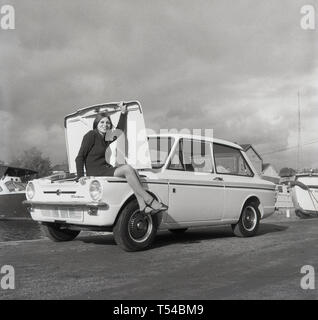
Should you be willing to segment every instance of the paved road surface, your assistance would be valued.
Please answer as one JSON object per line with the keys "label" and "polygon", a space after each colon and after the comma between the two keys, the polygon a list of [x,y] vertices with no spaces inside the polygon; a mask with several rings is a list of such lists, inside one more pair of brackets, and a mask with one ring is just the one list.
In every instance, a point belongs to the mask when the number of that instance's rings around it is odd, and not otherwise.
{"label": "paved road surface", "polygon": [[147,251],[132,253],[125,252],[115,245],[112,235],[82,236],[71,242],[57,244],[45,239],[23,242],[0,242],[0,265],[9,264],[15,266],[16,280],[16,290],[0,290],[0,299],[159,299],[318,299],[318,288],[314,290],[304,290],[300,288],[301,266],[308,264],[318,270],[318,219],[309,220],[283,219],[279,221],[266,219],[261,225],[259,235],[253,238],[237,238],[233,236],[230,227],[217,227],[192,230],[182,235],[174,235],[167,232],[160,232],[152,249]]}

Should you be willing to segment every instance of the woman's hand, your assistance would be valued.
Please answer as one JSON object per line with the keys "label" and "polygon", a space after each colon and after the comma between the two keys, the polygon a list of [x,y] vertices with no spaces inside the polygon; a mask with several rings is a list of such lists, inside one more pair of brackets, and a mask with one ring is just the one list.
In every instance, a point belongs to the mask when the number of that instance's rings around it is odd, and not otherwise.
{"label": "woman's hand", "polygon": [[127,113],[127,106],[123,104],[125,103],[122,101],[118,104],[118,106],[121,110],[122,115],[123,114]]}
{"label": "woman's hand", "polygon": [[86,177],[82,176],[83,177],[78,178],[78,182],[82,185],[86,184],[85,183]]}

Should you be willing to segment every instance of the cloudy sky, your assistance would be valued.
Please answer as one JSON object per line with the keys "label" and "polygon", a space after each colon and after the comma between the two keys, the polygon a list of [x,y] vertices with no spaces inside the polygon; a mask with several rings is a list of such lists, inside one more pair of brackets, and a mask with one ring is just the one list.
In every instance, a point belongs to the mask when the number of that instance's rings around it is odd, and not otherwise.
{"label": "cloudy sky", "polygon": [[[16,30],[0,30],[0,160],[8,161],[29,147],[36,146],[56,164],[66,160],[63,121],[64,116],[82,107],[106,101],[138,100],[142,103],[147,127],[154,129],[213,128],[216,137],[240,143],[251,143],[262,156],[265,162],[271,162],[278,169],[284,166],[297,167],[298,109],[297,92],[300,92],[301,118],[302,166],[318,168],[318,2],[306,0],[226,0],[172,0],[125,0],[0,0],[0,5],[11,4],[15,7]],[[300,10],[303,5],[313,5],[316,10],[316,30],[302,30],[300,23],[302,16]]]}

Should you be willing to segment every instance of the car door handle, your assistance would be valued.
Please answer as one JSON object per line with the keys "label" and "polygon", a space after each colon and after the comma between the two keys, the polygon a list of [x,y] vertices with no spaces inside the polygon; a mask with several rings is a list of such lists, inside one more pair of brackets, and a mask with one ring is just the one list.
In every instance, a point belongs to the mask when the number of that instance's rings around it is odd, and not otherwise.
{"label": "car door handle", "polygon": [[212,180],[217,181],[224,181],[223,178],[219,177],[216,177]]}

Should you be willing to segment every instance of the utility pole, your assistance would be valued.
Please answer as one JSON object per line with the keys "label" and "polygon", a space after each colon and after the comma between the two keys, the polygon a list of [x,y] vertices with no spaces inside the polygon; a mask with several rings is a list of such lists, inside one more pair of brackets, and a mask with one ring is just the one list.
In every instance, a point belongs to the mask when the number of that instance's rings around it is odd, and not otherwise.
{"label": "utility pole", "polygon": [[298,143],[297,160],[297,173],[300,169],[301,161],[301,121],[300,104],[300,93],[298,90]]}

